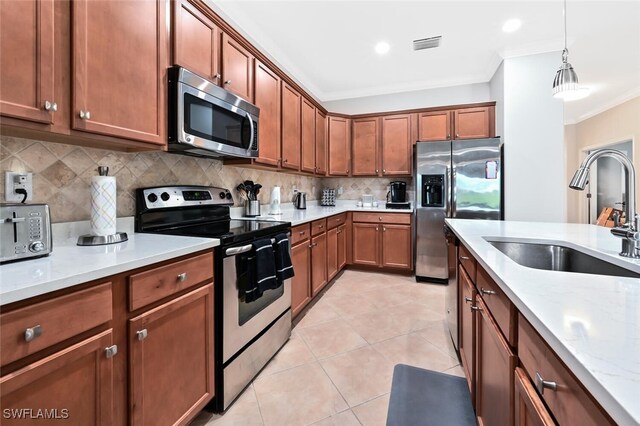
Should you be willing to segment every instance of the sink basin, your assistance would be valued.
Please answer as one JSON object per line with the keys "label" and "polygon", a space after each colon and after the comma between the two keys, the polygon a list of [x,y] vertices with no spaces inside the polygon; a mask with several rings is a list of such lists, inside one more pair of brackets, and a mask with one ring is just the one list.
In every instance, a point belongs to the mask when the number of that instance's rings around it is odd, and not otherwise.
{"label": "sink basin", "polygon": [[640,278],[640,274],[582,252],[572,248],[556,244],[550,244],[516,241],[486,240],[492,245],[520,265],[532,268],[545,270],[615,276],[621,277]]}

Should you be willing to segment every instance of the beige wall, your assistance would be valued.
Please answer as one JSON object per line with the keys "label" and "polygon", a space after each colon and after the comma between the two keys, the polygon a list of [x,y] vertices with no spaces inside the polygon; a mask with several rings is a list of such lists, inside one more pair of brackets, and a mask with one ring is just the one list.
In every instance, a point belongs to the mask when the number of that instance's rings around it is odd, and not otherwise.
{"label": "beige wall", "polygon": [[[567,186],[574,172],[586,155],[586,151],[629,140],[633,140],[633,162],[637,173],[636,180],[636,188],[640,188],[640,96],[574,125],[566,126],[565,131],[565,141],[567,164]],[[587,219],[587,206],[585,194],[580,192],[569,190],[567,216],[567,221],[585,223]],[[640,207],[636,201],[636,208]]]}

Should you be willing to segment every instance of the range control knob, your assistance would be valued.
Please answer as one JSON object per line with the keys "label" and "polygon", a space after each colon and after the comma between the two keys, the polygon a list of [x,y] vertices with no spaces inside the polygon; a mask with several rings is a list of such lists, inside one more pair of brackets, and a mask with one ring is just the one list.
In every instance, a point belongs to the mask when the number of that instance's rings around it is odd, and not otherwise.
{"label": "range control knob", "polygon": [[35,241],[29,245],[29,249],[30,251],[35,253],[43,251],[45,247],[43,242],[39,241]]}
{"label": "range control knob", "polygon": [[147,197],[148,201],[152,203],[156,202],[158,198],[156,194],[154,193],[150,193]]}
{"label": "range control knob", "polygon": [[226,193],[226,198],[227,200],[231,200],[232,198],[232,194],[229,192]]}
{"label": "range control knob", "polygon": [[167,201],[170,199],[170,195],[166,192],[163,192],[161,195],[161,199],[166,202]]}
{"label": "range control knob", "polygon": [[225,192],[220,192],[219,195],[220,199],[224,199],[225,197]]}

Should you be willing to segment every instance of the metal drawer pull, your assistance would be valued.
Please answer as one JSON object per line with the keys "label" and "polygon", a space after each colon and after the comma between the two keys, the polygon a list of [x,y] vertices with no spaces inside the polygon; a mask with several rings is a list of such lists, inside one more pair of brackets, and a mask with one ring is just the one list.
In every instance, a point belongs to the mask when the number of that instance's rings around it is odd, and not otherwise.
{"label": "metal drawer pull", "polygon": [[106,358],[111,358],[117,354],[118,350],[117,345],[113,345],[109,347],[107,347],[104,349]]}
{"label": "metal drawer pull", "polygon": [[187,273],[185,272],[182,273],[177,275],[177,280],[180,282],[184,282],[187,278]]}
{"label": "metal drawer pull", "polygon": [[26,342],[30,342],[42,335],[42,329],[41,325],[37,325],[33,327],[25,329],[24,337]]}
{"label": "metal drawer pull", "polygon": [[80,110],[79,115],[80,118],[83,119],[89,120],[91,117],[90,111],[88,111]]}
{"label": "metal drawer pull", "polygon": [[481,287],[480,292],[484,295],[494,295],[497,293],[493,290],[488,290]]}
{"label": "metal drawer pull", "polygon": [[136,334],[138,341],[142,341],[148,336],[148,332],[146,328],[136,332]]}
{"label": "metal drawer pull", "polygon": [[324,225],[319,225],[320,230],[321,229],[324,228]]}
{"label": "metal drawer pull", "polygon": [[542,395],[544,394],[544,389],[547,389],[555,391],[557,390],[557,383],[553,381],[547,381],[543,379],[541,375],[537,372],[536,373],[535,380],[534,380],[537,391]]}
{"label": "metal drawer pull", "polygon": [[301,235],[305,235],[306,231],[299,231],[300,236]]}
{"label": "metal drawer pull", "polygon": [[311,248],[315,247],[319,244],[315,243],[312,243],[311,245],[310,243],[308,247]]}
{"label": "metal drawer pull", "polygon": [[460,256],[460,259],[465,260],[470,260],[470,258],[466,256]]}
{"label": "metal drawer pull", "polygon": [[219,80],[221,78],[221,74],[220,73],[216,73],[214,76],[214,78]]}
{"label": "metal drawer pull", "polygon": [[473,299],[469,297],[465,297],[464,300],[465,298],[465,303],[468,303],[473,302]]}
{"label": "metal drawer pull", "polygon": [[482,309],[478,306],[472,306],[474,305],[470,306],[470,309],[473,311],[481,311]]}
{"label": "metal drawer pull", "polygon": [[47,111],[51,111],[56,112],[58,107],[56,102],[45,101],[44,108]]}

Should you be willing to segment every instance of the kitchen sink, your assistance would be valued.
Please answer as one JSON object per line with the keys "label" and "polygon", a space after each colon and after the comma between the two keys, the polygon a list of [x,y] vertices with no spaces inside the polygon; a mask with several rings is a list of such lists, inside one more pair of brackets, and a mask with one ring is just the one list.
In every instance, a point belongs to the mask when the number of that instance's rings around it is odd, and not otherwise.
{"label": "kitchen sink", "polygon": [[629,270],[572,248],[557,244],[548,244],[535,242],[492,240],[485,238],[489,243],[520,265],[532,268],[553,271],[615,276],[621,277],[640,278],[640,273]]}

